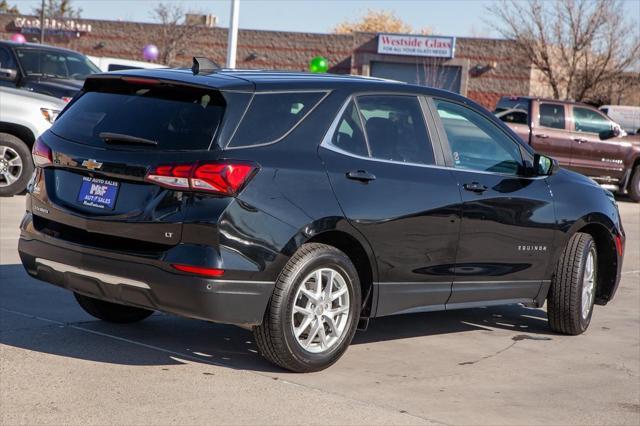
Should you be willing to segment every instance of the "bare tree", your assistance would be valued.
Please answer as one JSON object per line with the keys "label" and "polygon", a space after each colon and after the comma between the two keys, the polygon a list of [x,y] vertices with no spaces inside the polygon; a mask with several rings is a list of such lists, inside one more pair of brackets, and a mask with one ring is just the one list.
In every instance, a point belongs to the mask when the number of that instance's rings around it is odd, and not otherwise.
{"label": "bare tree", "polygon": [[[82,8],[73,8],[71,0],[46,0],[44,8],[44,17],[50,19],[60,19],[64,18],[79,19],[82,13]],[[38,16],[41,16],[42,12],[42,7],[33,8],[33,13]]]}
{"label": "bare tree", "polygon": [[19,15],[20,13],[17,7],[18,6],[10,6],[6,0],[1,0],[0,3],[0,13],[2,13],[14,15]]}
{"label": "bare tree", "polygon": [[173,65],[178,52],[187,44],[192,40],[193,27],[186,24],[186,16],[182,7],[178,5],[159,3],[152,12],[151,16],[161,24],[160,32],[158,36],[158,46],[160,53],[160,61],[166,65]]}
{"label": "bare tree", "polygon": [[512,39],[532,63],[542,74],[552,90],[554,98],[582,100],[608,82],[618,79],[620,75],[637,67],[640,61],[640,38],[637,25],[625,15],[621,0],[558,0],[550,1],[532,0],[526,3],[514,0],[503,0],[493,6],[490,11],[496,19],[494,26],[505,38]]}

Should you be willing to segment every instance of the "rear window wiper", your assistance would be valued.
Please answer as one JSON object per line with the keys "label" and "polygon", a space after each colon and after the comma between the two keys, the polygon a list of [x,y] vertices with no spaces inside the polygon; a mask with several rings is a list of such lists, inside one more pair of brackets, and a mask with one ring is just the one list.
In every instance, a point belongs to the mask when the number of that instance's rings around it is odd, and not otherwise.
{"label": "rear window wiper", "polygon": [[154,145],[158,145],[157,141],[124,134],[115,133],[109,132],[101,132],[98,136],[106,142],[104,143],[118,143],[135,144]]}

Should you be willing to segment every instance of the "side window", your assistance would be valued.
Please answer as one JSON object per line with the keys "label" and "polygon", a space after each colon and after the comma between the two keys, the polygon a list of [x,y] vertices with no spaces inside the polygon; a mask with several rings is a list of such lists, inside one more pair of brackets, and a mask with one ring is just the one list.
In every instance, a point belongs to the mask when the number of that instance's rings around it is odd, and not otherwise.
{"label": "side window", "polygon": [[368,156],[368,152],[363,130],[362,131],[361,121],[358,110],[352,100],[341,117],[339,124],[332,138],[332,145],[340,149],[349,153],[361,156]]}
{"label": "side window", "polygon": [[561,129],[565,129],[565,120],[564,105],[547,103],[540,104],[539,119],[540,126],[550,128]]}
{"label": "side window", "polygon": [[357,103],[364,122],[366,137],[372,158],[402,162],[422,164],[435,164],[433,149],[428,136],[422,110],[417,97],[413,96],[391,95],[365,95],[357,97]]}
{"label": "side window", "polygon": [[440,100],[435,100],[438,114],[444,127],[451,150],[455,168],[510,174],[517,174],[521,168],[523,161],[519,145],[511,139],[496,126],[480,114],[459,104]]}
{"label": "side window", "polygon": [[12,54],[7,48],[0,47],[0,69],[4,69],[17,70],[17,66]]}
{"label": "side window", "polygon": [[583,132],[599,133],[611,130],[611,122],[595,111],[587,108],[573,107],[573,118],[576,131]]}
{"label": "side window", "polygon": [[279,93],[256,93],[232,140],[228,146],[232,147],[257,145],[274,142],[282,137],[300,122],[319,102],[325,94],[324,92],[283,92]]}

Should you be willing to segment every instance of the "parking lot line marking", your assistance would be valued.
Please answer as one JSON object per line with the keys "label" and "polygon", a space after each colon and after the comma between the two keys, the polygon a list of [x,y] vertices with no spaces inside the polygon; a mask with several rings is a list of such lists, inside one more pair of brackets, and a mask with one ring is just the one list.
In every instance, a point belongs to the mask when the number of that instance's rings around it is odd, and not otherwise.
{"label": "parking lot line marking", "polygon": [[172,355],[181,357],[189,360],[221,367],[225,367],[229,368],[229,366],[224,364],[211,361],[180,352],[170,350],[155,346],[110,334],[97,331],[71,324],[68,324],[69,327],[78,330],[105,337],[124,342],[139,346],[158,351]]}
{"label": "parking lot line marking", "polygon": [[[37,319],[43,321],[89,333],[99,336],[109,338],[153,350],[159,351],[171,355],[171,358],[177,357],[192,361],[235,370],[242,371],[259,376],[272,379],[272,375],[250,370],[237,368],[229,365],[204,359],[187,354],[170,350],[105,333],[78,326],[71,323],[67,323],[38,316],[0,307],[0,311],[4,311],[10,313],[33,319]],[[370,402],[361,400],[306,384],[281,379],[277,382],[316,391],[320,393],[339,397],[343,399],[347,399],[362,406],[368,407],[373,406]],[[404,411],[403,415],[439,425],[445,425],[446,423]],[[395,407],[384,404],[372,404],[376,407],[395,412],[399,411]]]}
{"label": "parking lot line marking", "polygon": [[59,325],[65,325],[65,323],[54,320],[49,319],[30,314],[28,314],[0,307],[0,310],[3,311],[32,319],[36,319],[47,322],[53,323]]}
{"label": "parking lot line marking", "polygon": [[633,270],[629,271],[626,271],[621,273],[621,275],[625,275],[630,274],[640,273],[640,270]]}

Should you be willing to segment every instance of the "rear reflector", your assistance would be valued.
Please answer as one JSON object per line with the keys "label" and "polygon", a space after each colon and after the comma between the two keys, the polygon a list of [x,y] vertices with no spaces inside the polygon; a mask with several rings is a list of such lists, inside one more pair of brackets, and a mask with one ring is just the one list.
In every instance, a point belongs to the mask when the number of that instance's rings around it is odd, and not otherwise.
{"label": "rear reflector", "polygon": [[32,149],[32,155],[33,161],[35,165],[40,167],[44,167],[52,165],[52,152],[50,148],[39,138],[35,142]]}
{"label": "rear reflector", "polygon": [[622,243],[622,239],[620,235],[616,235],[615,238],[615,242],[617,251],[619,256],[622,257],[623,255],[623,250],[624,248]]}
{"label": "rear reflector", "polygon": [[183,272],[210,277],[219,277],[224,274],[224,270],[220,269],[201,267],[189,265],[177,264],[172,264],[171,266],[176,269]]}
{"label": "rear reflector", "polygon": [[222,161],[220,162],[201,162],[190,164],[161,165],[153,168],[147,173],[145,180],[173,189],[200,191],[229,196],[236,195],[249,180],[257,168],[254,164]]}

